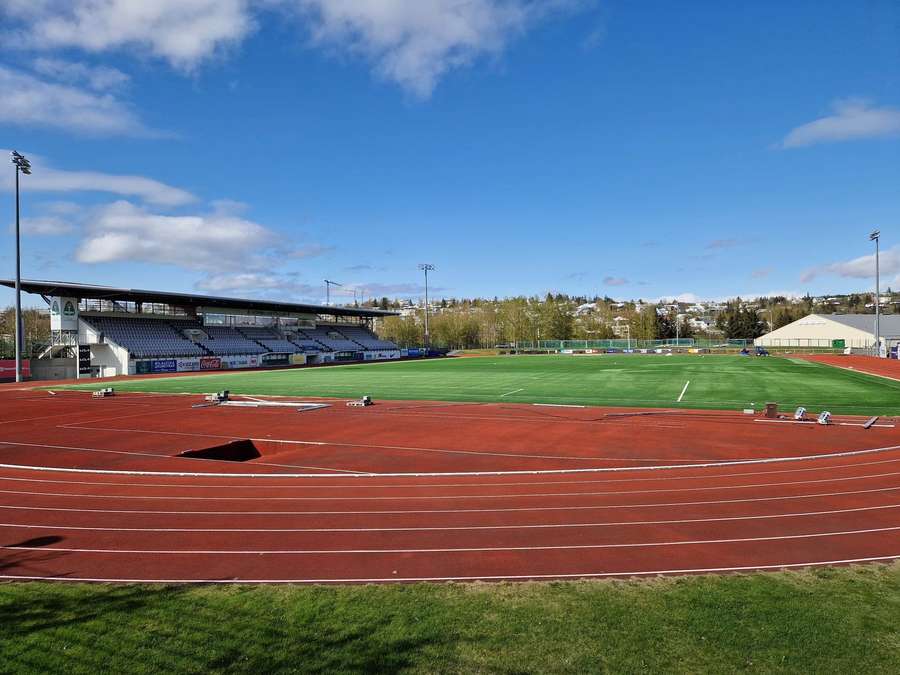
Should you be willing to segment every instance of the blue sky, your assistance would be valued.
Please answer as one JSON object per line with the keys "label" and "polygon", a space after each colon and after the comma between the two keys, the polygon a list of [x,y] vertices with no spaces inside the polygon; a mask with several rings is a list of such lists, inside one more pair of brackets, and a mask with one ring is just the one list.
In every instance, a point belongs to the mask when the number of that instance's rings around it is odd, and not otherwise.
{"label": "blue sky", "polygon": [[[432,262],[437,295],[490,297],[560,291],[628,298],[697,297],[860,290],[872,286],[870,229],[882,228],[884,285],[900,286],[900,189],[900,5],[894,2],[643,2],[572,0],[263,0],[105,0],[8,0],[0,10],[0,148],[20,150],[32,159],[36,171],[24,181],[23,276],[159,289],[322,301],[324,277],[369,295],[420,296],[419,262]],[[11,165],[0,183],[0,221],[12,222]],[[12,232],[4,227],[0,277],[13,275]]]}

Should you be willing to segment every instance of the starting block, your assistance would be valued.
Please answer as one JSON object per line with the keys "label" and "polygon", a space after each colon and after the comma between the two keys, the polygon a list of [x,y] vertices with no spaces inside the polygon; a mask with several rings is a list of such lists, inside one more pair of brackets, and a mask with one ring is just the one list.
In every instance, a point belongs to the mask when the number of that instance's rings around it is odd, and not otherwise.
{"label": "starting block", "polygon": [[366,407],[374,404],[370,396],[367,395],[362,397],[361,399],[349,401],[346,403],[347,407]]}
{"label": "starting block", "polygon": [[212,394],[207,395],[203,398],[206,402],[215,403],[220,403],[229,400],[230,390],[225,390]]}
{"label": "starting block", "polygon": [[831,418],[831,413],[827,411],[823,411],[819,416],[816,422],[821,425],[829,425]]}
{"label": "starting block", "polygon": [[807,412],[805,408],[801,406],[797,408],[794,414],[794,421],[805,421],[806,417],[806,412]]}
{"label": "starting block", "polygon": [[102,398],[112,396],[114,396],[114,390],[111,386],[103,389],[97,390],[92,393],[92,398]]}

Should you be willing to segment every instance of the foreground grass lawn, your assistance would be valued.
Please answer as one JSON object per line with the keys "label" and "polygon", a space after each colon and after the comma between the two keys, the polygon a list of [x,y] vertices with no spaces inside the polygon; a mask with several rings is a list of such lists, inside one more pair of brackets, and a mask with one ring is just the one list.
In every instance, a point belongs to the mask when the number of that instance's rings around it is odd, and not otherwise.
{"label": "foreground grass lawn", "polygon": [[794,572],[629,581],[595,581],[547,583],[350,586],[185,586],[171,587],[30,583],[0,584],[0,669],[4,672],[356,672],[539,673],[572,672],[689,672],[896,673],[900,657],[900,564]]}
{"label": "foreground grass lawn", "polygon": [[[238,394],[299,396],[358,397],[367,394],[380,399],[576,404],[616,406],[739,409],[774,401],[786,408],[802,405],[813,411],[827,410],[849,414],[900,414],[900,382],[802,360],[776,357],[752,358],[729,355],[702,355],[647,356],[622,354],[597,356],[505,356],[401,362],[259,372],[231,372],[213,375],[148,378],[117,382],[115,388],[126,391],[189,393],[205,393],[227,389]],[[74,387],[94,390],[106,384],[92,383]]]}

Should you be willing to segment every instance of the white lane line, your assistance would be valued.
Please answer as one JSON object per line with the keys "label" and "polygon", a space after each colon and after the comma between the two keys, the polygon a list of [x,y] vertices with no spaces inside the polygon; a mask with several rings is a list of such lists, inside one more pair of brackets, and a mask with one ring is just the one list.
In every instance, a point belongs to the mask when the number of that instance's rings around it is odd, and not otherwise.
{"label": "white lane line", "polygon": [[608,510],[617,509],[666,508],[689,506],[706,506],[806,499],[900,491],[900,486],[852,491],[834,492],[724,500],[628,504],[538,507],[520,507],[485,509],[433,509],[387,510],[299,511],[181,511],[71,508],[57,507],[33,507],[14,505],[2,505],[0,509],[32,511],[168,515],[236,515],[252,517],[257,516],[311,516],[334,515],[402,515],[492,513]]}
{"label": "white lane line", "polygon": [[162,579],[16,575],[0,575],[0,579],[11,580],[78,582],[169,584],[311,584],[417,582],[515,580],[601,578],[713,573],[776,570],[899,560],[900,553],[890,555],[858,558],[749,566],[668,569],[658,570],[514,575],[451,576],[439,577],[397,577],[290,579]]}
{"label": "white lane line", "polygon": [[[158,459],[182,460],[206,462],[223,462],[234,463],[227,460],[187,457],[174,457],[170,455],[141,452],[70,446],[53,445],[41,443],[30,443],[7,441],[0,441],[0,448],[7,446],[34,447],[48,449],[58,449],[97,453],[105,453],[151,457]],[[298,468],[333,473],[325,473],[321,475],[362,475],[366,472],[330,467],[321,467],[309,465],[283,464],[271,462],[257,461],[254,465],[287,468]],[[146,474],[194,476],[206,475],[213,476],[245,476],[249,474],[227,474],[195,472],[191,473],[175,472],[150,472]],[[307,445],[323,445],[315,442],[289,441],[282,442]],[[96,470],[84,469],[60,469],[64,471],[75,471],[92,473]],[[228,438],[239,441],[241,437],[229,437],[209,436],[213,438]],[[7,468],[20,465],[6,465],[0,464],[0,468]],[[281,473],[272,475],[290,476],[294,474]],[[272,439],[249,439],[255,441]]]}
{"label": "white lane line", "polygon": [[767,471],[748,471],[729,473],[720,473],[704,476],[697,475],[642,478],[626,478],[525,482],[433,483],[404,483],[376,485],[356,484],[317,485],[307,484],[270,485],[250,484],[217,485],[188,483],[163,483],[105,482],[40,478],[26,478],[7,476],[0,476],[0,481],[54,484],[152,488],[163,488],[235,490],[254,489],[276,490],[280,489],[329,490],[346,488],[359,489],[419,489],[485,487],[527,487],[557,485],[589,485],[622,483],[674,481],[696,481],[726,478],[795,473],[821,472],[825,470],[832,472],[841,469],[855,469],[867,466],[900,463],[900,458],[817,467],[782,469]]}
{"label": "white lane line", "polygon": [[546,551],[650,548],[676,546],[695,546],[731,543],[745,543],[838,537],[900,531],[900,526],[888,527],[776,536],[655,542],[559,545],[553,546],[517,546],[399,549],[267,549],[261,550],[227,549],[189,549],[185,550],[163,549],[99,549],[44,546],[24,546],[8,545],[0,546],[0,550],[106,554],[130,555],[337,555],[441,553],[469,553],[511,551]]}
{"label": "white lane line", "polygon": [[[307,473],[233,473],[91,469],[27,465],[0,463],[0,469],[10,469],[14,470],[111,475],[224,478],[324,478],[347,477],[365,478],[456,477],[569,474],[592,473],[635,472],[715,468],[759,464],[767,464],[828,459],[886,452],[900,449],[900,445],[861,450],[845,451],[815,455],[706,462],[663,465],[537,470],[430,472],[409,472]],[[36,447],[58,447],[39,444],[5,442],[0,443]],[[379,448],[383,446],[360,446],[356,444],[338,444],[359,447]],[[469,451],[449,451],[470,454],[483,454]],[[519,458],[528,456],[512,455]],[[419,451],[429,451],[419,447]]]}
{"label": "white lane line", "polygon": [[130,527],[84,526],[20,523],[0,523],[0,527],[24,529],[35,529],[61,531],[94,531],[117,532],[170,533],[359,533],[386,532],[425,532],[501,530],[596,528],[619,526],[641,526],[667,524],[671,525],[807,517],[895,509],[900,508],[900,504],[884,505],[833,510],[759,515],[706,518],[607,522],[492,525],[450,526],[325,528],[152,528]]}
{"label": "white lane line", "polygon": [[524,388],[520,388],[503,394],[499,397],[505,397],[518,392],[524,391]]}
{"label": "white lane line", "polygon": [[684,386],[678,398],[677,397],[677,402],[681,402],[683,398],[685,393],[687,390],[690,383],[690,381],[687,381]]}
{"label": "white lane line", "polygon": [[[588,407],[584,405],[568,404],[561,404],[539,403],[533,403],[532,406],[547,407],[574,408],[585,408]],[[543,418],[536,420],[528,420],[531,421],[539,421],[543,422]],[[575,421],[585,421],[583,420],[572,420]],[[515,419],[520,419],[518,418],[512,418]],[[521,418],[524,419],[529,419],[527,418]]]}
{"label": "white lane line", "polygon": [[449,495],[398,496],[323,496],[319,497],[303,496],[270,496],[250,497],[210,496],[145,495],[78,493],[58,493],[34,491],[0,490],[0,494],[10,494],[53,497],[148,500],[232,501],[413,501],[540,498],[555,497],[577,497],[644,494],[713,491],[727,491],[765,487],[774,487],[838,482],[898,476],[900,471],[858,476],[754,484],[652,489],[648,490],[565,492],[555,493],[537,493],[481,494]]}

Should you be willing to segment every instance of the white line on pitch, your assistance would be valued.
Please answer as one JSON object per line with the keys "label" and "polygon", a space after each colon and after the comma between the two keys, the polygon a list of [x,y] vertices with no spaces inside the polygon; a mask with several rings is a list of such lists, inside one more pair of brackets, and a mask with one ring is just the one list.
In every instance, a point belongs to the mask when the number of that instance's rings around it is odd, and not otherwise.
{"label": "white line on pitch", "polygon": [[677,400],[677,402],[681,402],[684,395],[687,390],[690,383],[690,381],[687,381],[679,396]]}
{"label": "white line on pitch", "polygon": [[520,388],[515,390],[514,390],[501,395],[501,397],[504,397],[515,393],[520,392],[524,390],[524,388]]}

